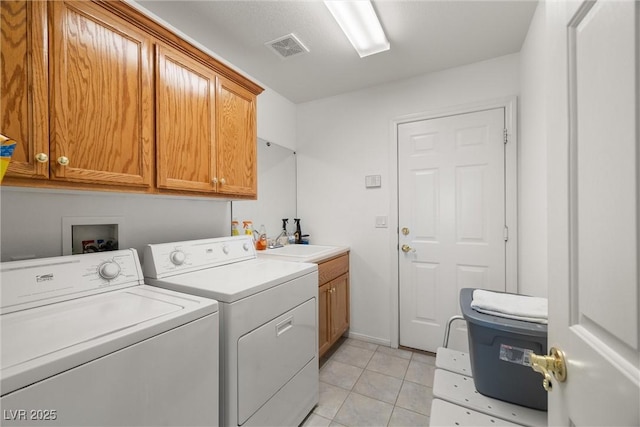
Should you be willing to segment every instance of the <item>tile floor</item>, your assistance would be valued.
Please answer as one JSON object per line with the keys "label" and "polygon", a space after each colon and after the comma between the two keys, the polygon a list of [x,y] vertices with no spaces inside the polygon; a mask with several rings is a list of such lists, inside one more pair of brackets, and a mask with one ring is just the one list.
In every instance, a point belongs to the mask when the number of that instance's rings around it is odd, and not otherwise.
{"label": "tile floor", "polygon": [[321,362],[319,403],[311,414],[305,419],[302,426],[324,427],[329,426],[428,426],[431,403],[433,397],[432,390],[435,367],[435,356],[401,349],[395,349],[349,338],[337,344]]}

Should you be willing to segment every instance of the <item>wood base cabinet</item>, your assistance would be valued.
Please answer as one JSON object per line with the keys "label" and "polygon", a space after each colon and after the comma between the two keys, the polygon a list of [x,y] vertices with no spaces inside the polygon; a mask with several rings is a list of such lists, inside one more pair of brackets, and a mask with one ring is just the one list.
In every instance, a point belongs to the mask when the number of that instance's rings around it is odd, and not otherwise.
{"label": "wood base cabinet", "polygon": [[331,347],[349,328],[350,316],[349,265],[349,254],[347,253],[318,264],[319,277],[319,295],[318,299],[319,311],[319,356],[324,355]]}

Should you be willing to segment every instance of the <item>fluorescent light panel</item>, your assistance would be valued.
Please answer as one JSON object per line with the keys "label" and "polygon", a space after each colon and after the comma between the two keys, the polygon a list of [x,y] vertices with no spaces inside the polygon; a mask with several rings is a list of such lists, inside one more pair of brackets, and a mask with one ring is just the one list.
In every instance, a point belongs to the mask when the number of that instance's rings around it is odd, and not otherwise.
{"label": "fluorescent light panel", "polygon": [[390,49],[390,44],[387,39],[376,15],[370,0],[354,0],[350,1],[342,0],[325,0],[324,3],[332,14],[351,43],[359,54],[361,58]]}

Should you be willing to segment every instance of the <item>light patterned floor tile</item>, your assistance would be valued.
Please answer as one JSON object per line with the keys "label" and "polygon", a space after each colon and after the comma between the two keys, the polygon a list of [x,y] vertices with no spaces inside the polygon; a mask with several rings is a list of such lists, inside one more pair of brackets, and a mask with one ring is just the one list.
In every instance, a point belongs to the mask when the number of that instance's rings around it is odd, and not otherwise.
{"label": "light patterned floor tile", "polygon": [[365,370],[355,385],[353,391],[360,394],[379,400],[389,403],[394,404],[396,400],[402,384],[402,380],[397,378],[371,371]]}
{"label": "light patterned floor tile", "polygon": [[405,376],[405,381],[409,381],[433,388],[433,381],[435,373],[435,366],[430,365],[411,360]]}
{"label": "light patterned floor tile", "polygon": [[340,362],[362,368],[366,367],[369,361],[373,355],[375,351],[350,345],[343,345],[332,355],[331,360]]}
{"label": "light patterned floor tile", "polygon": [[334,420],[349,427],[367,426],[386,426],[390,418],[393,409],[393,405],[363,396],[356,393],[350,393],[336,416]]}
{"label": "light patterned floor tile", "polygon": [[344,389],[351,390],[362,373],[364,369],[354,366],[331,360],[329,360],[320,370],[320,381],[325,382],[340,387]]}
{"label": "light patterned floor tile", "polygon": [[430,415],[430,409],[433,398],[432,388],[407,381],[404,381],[395,405],[424,415]]}
{"label": "light patterned floor tile", "polygon": [[331,419],[334,417],[344,402],[349,393],[347,390],[324,382],[320,382],[319,391],[319,404],[315,407],[313,412],[321,416]]}
{"label": "light patterned floor tile", "polygon": [[409,360],[388,355],[377,351],[373,356],[366,368],[366,369],[388,375],[398,378],[403,379],[409,364]]}
{"label": "light patterned floor tile", "polygon": [[301,425],[301,427],[327,427],[331,424],[331,420],[323,417],[315,413],[311,413],[305,420]]}
{"label": "light patterned floor tile", "polygon": [[401,349],[395,349],[390,347],[380,346],[379,346],[377,350],[379,352],[389,355],[405,359],[411,359],[412,353],[412,352],[407,350]]}
{"label": "light patterned floor tile", "polygon": [[388,425],[390,427],[425,427],[429,426],[429,417],[424,415],[419,414],[396,406],[393,411],[391,418]]}
{"label": "light patterned floor tile", "polygon": [[372,343],[360,340],[359,339],[347,338],[344,343],[344,344],[353,346],[363,348],[374,351],[377,350],[378,346],[377,344]]}
{"label": "light patterned floor tile", "polygon": [[412,358],[413,361],[418,361],[416,362],[424,363],[435,366],[436,360],[435,356],[419,353],[413,353]]}

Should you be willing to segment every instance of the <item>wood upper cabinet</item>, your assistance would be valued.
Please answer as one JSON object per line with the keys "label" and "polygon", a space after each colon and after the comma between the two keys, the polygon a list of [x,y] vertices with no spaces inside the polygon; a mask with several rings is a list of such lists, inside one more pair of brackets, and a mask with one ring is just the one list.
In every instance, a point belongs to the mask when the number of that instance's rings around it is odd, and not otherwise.
{"label": "wood upper cabinet", "polygon": [[[16,0],[1,0],[0,5],[0,18],[1,22],[0,41],[0,68],[1,72],[0,89],[0,133],[17,142],[6,176],[11,177],[34,178],[46,179],[49,175],[49,168],[44,156],[48,159],[49,153],[48,99],[47,10],[47,2]],[[37,162],[36,155],[45,162]]]}
{"label": "wood upper cabinet", "polygon": [[50,69],[51,125],[50,164],[51,178],[57,180],[148,187],[152,184],[153,103],[152,68],[152,42],[150,36],[124,20],[89,2],[54,1],[49,3],[51,10],[51,35],[53,50]]}
{"label": "wood upper cabinet", "polygon": [[216,105],[217,129],[217,163],[218,193],[252,196],[257,196],[257,149],[256,110],[255,95],[242,87],[226,78],[220,76],[218,79]]}
{"label": "wood upper cabinet", "polygon": [[161,45],[157,47],[156,86],[156,123],[157,179],[158,187],[164,189],[219,193],[227,195],[256,196],[256,152],[255,95],[228,79],[215,73],[212,69],[177,50]]}
{"label": "wood upper cabinet", "polygon": [[11,185],[175,194],[209,195],[254,198],[257,194],[256,97],[263,89],[122,1],[51,1],[1,0],[1,28],[0,133],[18,142],[3,183]]}
{"label": "wood upper cabinet", "polygon": [[209,68],[174,49],[160,45],[156,47],[156,147],[157,187],[165,189],[212,192],[216,191],[216,149],[215,124],[216,74]]}

